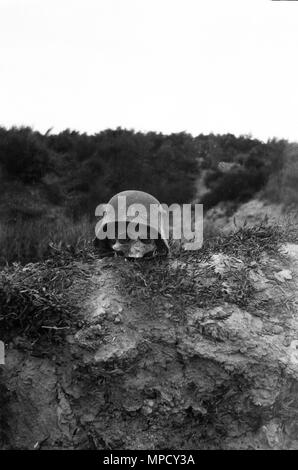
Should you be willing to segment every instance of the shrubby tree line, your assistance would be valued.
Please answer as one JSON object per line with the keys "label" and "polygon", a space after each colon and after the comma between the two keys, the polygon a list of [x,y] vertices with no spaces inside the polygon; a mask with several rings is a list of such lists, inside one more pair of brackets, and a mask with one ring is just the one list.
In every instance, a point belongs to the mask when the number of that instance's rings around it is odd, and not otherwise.
{"label": "shrubby tree line", "polygon": [[153,133],[146,134],[122,129],[107,130],[94,135],[90,135],[68,130],[55,135],[48,133],[42,134],[27,127],[25,128],[0,129],[0,165],[3,181],[20,181],[26,185],[42,185],[47,192],[50,202],[63,205],[75,216],[88,211],[93,213],[97,204],[105,202],[117,192],[128,189],[142,190],[151,193],[164,202],[183,202],[191,199],[198,168],[196,150],[192,136],[182,133],[169,136]]}
{"label": "shrubby tree line", "polygon": [[[218,135],[198,136],[196,140],[200,149],[201,167],[205,169],[205,183],[209,191],[203,197],[201,201],[207,209],[222,201],[234,201],[237,203],[247,201],[260,191],[265,189],[271,176],[280,174],[285,165],[286,160],[285,153],[289,145],[287,141],[274,139],[269,140],[265,143],[247,136],[236,137],[230,133],[225,135]],[[218,165],[220,161],[235,163],[235,167],[226,173],[221,171]],[[276,193],[280,188],[276,187]]]}
{"label": "shrubby tree line", "polygon": [[[232,134],[218,135],[213,134],[193,136],[184,132],[167,135],[153,132],[144,133],[118,128],[114,130],[109,129],[93,135],[67,130],[53,135],[50,130],[44,134],[27,127],[8,129],[0,128],[0,181],[5,181],[6,188],[12,183],[17,181],[26,186],[40,186],[44,191],[50,203],[63,206],[73,218],[78,218],[85,213],[92,215],[97,204],[108,201],[111,196],[120,191],[128,189],[137,189],[151,193],[161,201],[169,204],[173,202],[184,203],[195,199],[197,179],[203,174],[208,191],[201,200],[207,209],[222,201],[229,200],[240,202],[247,200],[264,187],[272,176],[281,172],[284,164],[283,156],[288,143],[283,140],[272,139],[265,143],[248,136],[236,137]],[[239,163],[237,167],[226,174],[219,170],[218,165],[221,161]]]}

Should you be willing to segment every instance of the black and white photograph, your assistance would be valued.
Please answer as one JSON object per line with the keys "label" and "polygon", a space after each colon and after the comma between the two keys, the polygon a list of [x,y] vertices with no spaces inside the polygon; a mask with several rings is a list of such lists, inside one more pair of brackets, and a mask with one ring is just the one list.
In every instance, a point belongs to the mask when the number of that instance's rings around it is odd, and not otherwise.
{"label": "black and white photograph", "polygon": [[197,465],[202,451],[298,450],[298,1],[257,0],[0,0],[0,451],[0,457],[26,450],[18,456],[55,455],[84,456],[82,464],[92,466],[87,456],[94,455],[98,466]]}

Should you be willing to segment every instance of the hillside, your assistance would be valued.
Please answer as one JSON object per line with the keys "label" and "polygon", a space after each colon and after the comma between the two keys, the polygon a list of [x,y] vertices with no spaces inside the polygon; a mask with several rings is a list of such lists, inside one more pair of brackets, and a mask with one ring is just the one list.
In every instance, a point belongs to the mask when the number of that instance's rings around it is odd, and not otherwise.
{"label": "hillside", "polygon": [[0,374],[2,448],[83,449],[240,449],[297,449],[297,407],[298,363],[296,348],[298,325],[296,320],[297,306],[298,242],[295,230],[283,230],[263,224],[247,228],[206,243],[201,251],[196,253],[173,251],[169,259],[146,262],[126,262],[120,258],[97,259],[96,252],[80,260],[64,253],[49,262],[7,268],[2,273],[0,328],[7,340],[6,363]]}
{"label": "hillside", "polygon": [[[53,135],[50,130],[44,135],[28,127],[6,129],[0,127],[0,265],[19,261],[23,263],[47,259],[49,255],[49,245],[71,246],[74,251],[84,249],[93,236],[96,221],[94,216],[96,205],[107,201],[119,191],[130,189],[141,190],[152,194],[164,203],[202,202],[206,211],[220,204],[232,205],[234,211],[239,204],[248,201],[262,190],[269,201],[288,204],[295,200],[297,149],[285,141],[271,140],[265,143],[249,136],[217,135],[199,135],[194,137],[184,132],[166,135],[152,132],[144,133],[124,129],[108,130],[92,135],[83,134],[69,130]],[[219,169],[219,164],[224,161],[231,165],[231,171],[224,172]],[[287,191],[276,191],[283,186]],[[282,200],[275,201],[281,196]]]}
{"label": "hillside", "polygon": [[[29,128],[13,129],[0,131],[0,338],[6,345],[6,365],[0,368],[0,448],[5,449],[252,449],[298,449],[296,434],[297,426],[297,300],[298,249],[297,222],[297,145],[275,140],[264,143],[248,137],[176,134],[137,133],[120,129],[90,136],[69,131],[56,135],[38,133]],[[171,243],[170,257],[130,262],[118,257],[102,258],[92,245],[95,206],[119,191],[132,188],[145,190],[167,203],[200,202],[204,204],[204,245],[198,252],[184,252],[179,244]]]}

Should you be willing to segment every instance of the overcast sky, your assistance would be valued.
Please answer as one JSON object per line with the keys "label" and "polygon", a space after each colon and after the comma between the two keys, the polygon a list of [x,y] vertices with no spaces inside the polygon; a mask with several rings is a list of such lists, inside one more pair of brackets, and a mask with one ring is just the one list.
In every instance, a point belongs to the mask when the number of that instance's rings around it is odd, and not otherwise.
{"label": "overcast sky", "polygon": [[274,136],[298,140],[298,2],[254,0],[0,0],[0,126],[29,125],[44,132],[51,127],[56,131],[69,128],[91,133],[118,126],[148,131],[154,130],[166,133],[184,131],[194,134],[213,132],[218,133],[251,134],[264,140]]}

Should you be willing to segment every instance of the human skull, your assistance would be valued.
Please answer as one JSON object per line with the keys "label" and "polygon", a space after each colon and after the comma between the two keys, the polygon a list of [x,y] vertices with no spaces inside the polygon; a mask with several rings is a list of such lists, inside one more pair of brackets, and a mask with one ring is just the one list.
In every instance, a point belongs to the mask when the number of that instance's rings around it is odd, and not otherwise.
{"label": "human skull", "polygon": [[141,258],[145,255],[149,253],[154,253],[157,248],[157,246],[154,240],[146,239],[142,240],[138,238],[137,240],[129,239],[123,239],[125,240],[120,239],[110,240],[110,245],[113,250],[117,253],[122,253],[125,257],[136,258]]}

